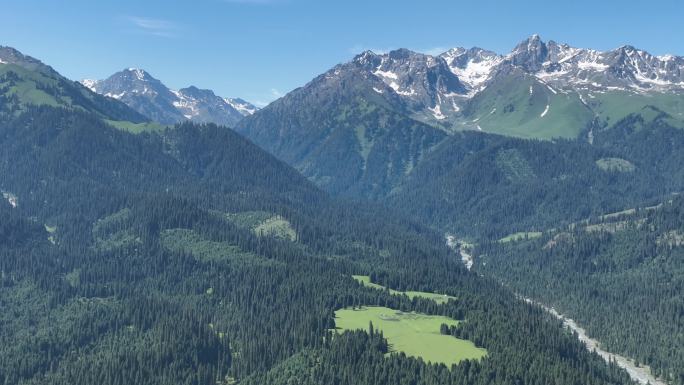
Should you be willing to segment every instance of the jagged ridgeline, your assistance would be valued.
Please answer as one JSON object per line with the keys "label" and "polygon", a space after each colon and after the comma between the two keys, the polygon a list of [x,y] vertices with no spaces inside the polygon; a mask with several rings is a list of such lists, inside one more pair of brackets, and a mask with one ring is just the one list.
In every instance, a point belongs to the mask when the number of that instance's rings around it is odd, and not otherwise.
{"label": "jagged ridgeline", "polygon": [[118,72],[103,80],[95,80],[85,79],[81,83],[93,91],[108,97],[121,101],[136,111],[161,124],[172,124],[190,120],[199,123],[214,123],[231,127],[244,117],[255,112],[257,108],[251,104],[239,98],[223,98],[215,95],[213,91],[192,86],[178,90],[169,89],[160,81],[144,70],[137,68],[129,68]]}
{"label": "jagged ridgeline", "polygon": [[522,42],[505,56],[478,48],[467,49],[457,48],[436,56],[401,49],[382,54],[365,51],[349,62],[340,64],[238,123],[235,129],[301,172],[320,187],[334,195],[382,202],[398,210],[407,210],[413,216],[438,229],[471,237],[500,237],[513,232],[539,230],[554,224],[630,207],[684,189],[679,162],[684,123],[684,90],[681,76],[684,58],[672,56],[655,56],[630,46],[603,52],[544,41],[536,35]]}
{"label": "jagged ridgeline", "polygon": [[[627,376],[589,351],[545,313],[518,300],[498,284],[466,271],[444,243],[442,235],[376,206],[335,201],[294,170],[225,127],[188,123],[135,134],[109,124],[114,116],[83,105],[46,103],[25,99],[0,118],[0,304],[0,382],[6,384],[171,384],[299,383],[394,384],[403,381],[436,384],[578,383],[607,384],[629,383]],[[393,318],[400,321],[394,328],[426,321],[424,333],[453,340],[470,350],[448,360],[454,366],[428,362],[419,350],[389,345],[383,336]],[[338,331],[335,313],[371,316],[375,307],[387,309],[373,329]],[[106,100],[129,115],[130,109],[118,101]],[[85,96],[97,98],[85,88],[78,88]],[[56,89],[41,90],[57,99]],[[352,276],[369,277],[363,284]],[[14,88],[4,95],[19,95]],[[31,66],[19,66],[33,74]]]}

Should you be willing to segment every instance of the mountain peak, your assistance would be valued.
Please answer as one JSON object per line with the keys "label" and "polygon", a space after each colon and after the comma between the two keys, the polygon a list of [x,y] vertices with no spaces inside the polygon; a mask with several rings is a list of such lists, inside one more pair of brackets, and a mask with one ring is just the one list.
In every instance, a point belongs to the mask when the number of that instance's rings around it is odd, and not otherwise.
{"label": "mountain peak", "polygon": [[203,99],[218,98],[213,91],[208,89],[201,89],[193,85],[178,90],[181,94],[195,98],[199,99]]}
{"label": "mountain peak", "polygon": [[548,53],[547,45],[542,41],[539,35],[534,34],[517,45],[508,57],[512,64],[523,68],[526,70],[535,72],[540,70],[544,61],[545,61]]}
{"label": "mountain peak", "polygon": [[362,66],[373,66],[377,65],[376,63],[380,60],[379,55],[370,50],[366,50],[359,54],[354,57],[351,62],[359,64]]}
{"label": "mountain peak", "polygon": [[51,67],[32,57],[24,54],[18,50],[14,48],[6,46],[0,46],[0,64],[12,64],[20,66],[30,70],[40,70],[54,74],[57,74]]}
{"label": "mountain peak", "polygon": [[624,51],[640,51],[637,48],[631,45],[623,45],[618,48],[618,49]]}
{"label": "mountain peak", "polygon": [[417,53],[406,48],[399,48],[394,50],[393,50],[388,53],[389,57],[393,59],[403,59],[408,58],[413,55],[416,55]]}
{"label": "mountain peak", "polygon": [[173,124],[187,120],[205,123],[214,123],[227,126],[233,126],[244,116],[252,113],[256,110],[254,106],[246,102],[240,103],[232,103],[227,99],[219,97],[211,90],[190,86],[176,91],[170,89],[160,81],[141,68],[130,67],[114,74],[104,80],[98,81],[86,79],[80,83],[96,92],[123,102],[133,109],[157,122],[164,124]]}
{"label": "mountain peak", "polygon": [[132,67],[126,68],[123,72],[129,73],[133,75],[139,80],[143,81],[147,80],[154,79],[148,72],[143,69]]}

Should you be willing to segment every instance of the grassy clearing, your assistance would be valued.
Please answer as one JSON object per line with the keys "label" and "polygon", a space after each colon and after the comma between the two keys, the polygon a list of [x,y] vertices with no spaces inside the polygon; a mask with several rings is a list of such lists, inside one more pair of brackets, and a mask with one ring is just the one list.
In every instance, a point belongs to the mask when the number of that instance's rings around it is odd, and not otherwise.
{"label": "grassy clearing", "polygon": [[114,127],[120,130],[125,131],[132,133],[137,134],[145,132],[156,132],[164,130],[167,126],[157,123],[153,122],[133,123],[134,122],[125,121],[105,120],[105,122]]}
{"label": "grassy clearing", "polygon": [[[633,208],[632,208],[621,211],[607,214],[598,217],[602,220],[607,220],[617,218],[621,216],[628,216],[633,215],[637,213],[637,209]],[[657,204],[657,205],[641,208],[642,210],[651,211],[656,209],[662,206],[662,204]]]}
{"label": "grassy clearing", "polygon": [[[450,299],[456,299],[456,297],[446,295],[427,292],[415,291],[398,291],[393,289],[389,289],[389,292],[394,295],[405,295],[412,299],[418,297],[432,300],[439,304],[446,303]],[[387,288],[381,285],[370,282],[370,276],[356,275],[351,276],[357,281],[363,285],[372,288],[380,290],[386,290]]]}
{"label": "grassy clearing", "polygon": [[358,309],[345,308],[335,312],[336,322],[336,327],[339,331],[354,330],[368,330],[371,321],[375,331],[381,331],[390,345],[391,352],[402,352],[411,357],[419,357],[428,362],[435,363],[442,363],[448,366],[455,364],[465,359],[479,359],[487,355],[487,350],[476,347],[471,341],[459,339],[449,335],[440,335],[440,326],[444,324],[452,326],[458,325],[459,321],[443,316],[435,316],[416,313],[407,313],[384,307],[365,307]]}
{"label": "grassy clearing", "polygon": [[247,212],[231,213],[225,214],[225,218],[237,226],[251,230],[255,235],[262,236],[269,236],[289,240],[293,242],[297,240],[297,234],[289,221],[282,216],[263,211],[245,211]]}
{"label": "grassy clearing", "polygon": [[631,172],[635,170],[635,166],[627,160],[619,158],[601,158],[596,161],[596,165],[602,170],[612,172]]}
{"label": "grassy clearing", "polygon": [[516,232],[518,233],[511,234],[507,236],[500,239],[499,240],[500,243],[505,243],[518,241],[522,240],[538,238],[542,235],[542,232]]}
{"label": "grassy clearing", "polygon": [[255,228],[265,221],[273,216],[271,213],[264,211],[244,211],[246,212],[230,213],[224,214],[226,219],[227,219],[234,224],[239,227],[251,230]]}
{"label": "grassy clearing", "polygon": [[629,220],[588,225],[584,228],[586,232],[598,232],[603,231],[613,233],[624,230],[631,226],[635,226],[640,227],[644,222],[645,224],[645,219],[640,219],[638,220]]}
{"label": "grassy clearing", "polygon": [[141,240],[131,229],[129,224],[132,214],[130,209],[124,207],[124,209],[100,219],[93,225],[92,233],[95,240],[95,248],[101,250],[113,250],[121,248],[131,247],[142,244]]}
{"label": "grassy clearing", "polygon": [[289,221],[280,216],[274,216],[264,221],[253,229],[254,233],[258,235],[273,236],[275,237],[289,240],[293,242],[297,240],[297,235]]}

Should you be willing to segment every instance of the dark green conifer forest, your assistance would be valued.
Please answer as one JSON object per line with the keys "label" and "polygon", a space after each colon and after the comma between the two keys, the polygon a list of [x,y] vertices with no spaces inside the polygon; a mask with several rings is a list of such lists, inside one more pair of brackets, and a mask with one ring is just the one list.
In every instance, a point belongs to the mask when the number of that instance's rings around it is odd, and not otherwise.
{"label": "dark green conifer forest", "polygon": [[[89,112],[39,106],[9,115],[0,124],[2,190],[17,197],[15,208],[5,199],[0,204],[0,363],[1,384],[162,384],[303,383],[378,384],[417,383],[424,384],[485,383],[628,384],[627,374],[594,355],[544,311],[516,300],[512,294],[495,282],[467,272],[440,234],[379,206],[333,200],[293,170],[227,129],[211,125],[183,124],[158,133],[130,134],[109,126]],[[333,335],[335,309],[365,305],[381,305],[397,309],[452,317],[465,322],[447,332],[489,350],[482,361],[467,361],[450,368],[394,353],[385,358],[388,347],[381,334],[351,333]],[[364,287],[351,278],[352,274],[372,275],[379,283],[398,290],[410,289],[448,293],[458,299],[442,304]],[[296,240],[255,232],[244,218],[259,212],[274,213],[287,220],[296,233]],[[181,248],[171,241],[184,236]]]}

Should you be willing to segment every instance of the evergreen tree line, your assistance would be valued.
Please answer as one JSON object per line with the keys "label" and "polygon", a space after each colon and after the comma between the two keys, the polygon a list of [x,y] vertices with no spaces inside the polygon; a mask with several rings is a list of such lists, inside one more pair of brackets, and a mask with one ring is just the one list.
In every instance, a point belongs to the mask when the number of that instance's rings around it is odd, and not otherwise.
{"label": "evergreen tree line", "polygon": [[[260,381],[307,383],[449,383],[470,381],[497,383],[616,384],[629,382],[626,374],[606,364],[542,311],[519,301],[499,284],[466,271],[444,244],[441,235],[373,204],[359,204],[331,199],[290,168],[223,127],[183,124],[160,133],[134,135],[113,129],[89,113],[43,107],[31,109],[0,124],[0,154],[1,188],[18,196],[18,207],[0,202],[0,384],[95,384],[166,383],[207,384]],[[376,305],[466,320],[448,332],[488,350],[488,358],[447,368],[394,354],[386,358],[387,344],[380,333],[333,334],[335,309]],[[263,210],[286,218],[298,233],[297,242],[260,235],[231,221],[225,213]],[[457,300],[440,305],[426,299],[413,299],[362,286],[350,277],[354,274],[370,274],[380,283],[396,289],[428,290],[456,296]],[[216,258],[204,259],[199,248],[172,249],[163,240],[166,230],[183,229],[208,242],[224,247]],[[295,361],[308,364],[289,371],[290,378],[270,377]]]}
{"label": "evergreen tree line", "polygon": [[684,384],[684,299],[681,294],[684,289],[684,200],[678,196],[656,208],[638,210],[634,213],[609,218],[597,219],[584,224],[549,232],[538,239],[509,244],[488,243],[482,245],[477,252],[480,256],[478,270],[500,279],[516,291],[555,307],[569,317],[574,319],[609,350],[635,358],[637,363],[649,365],[654,374],[673,384]]}

